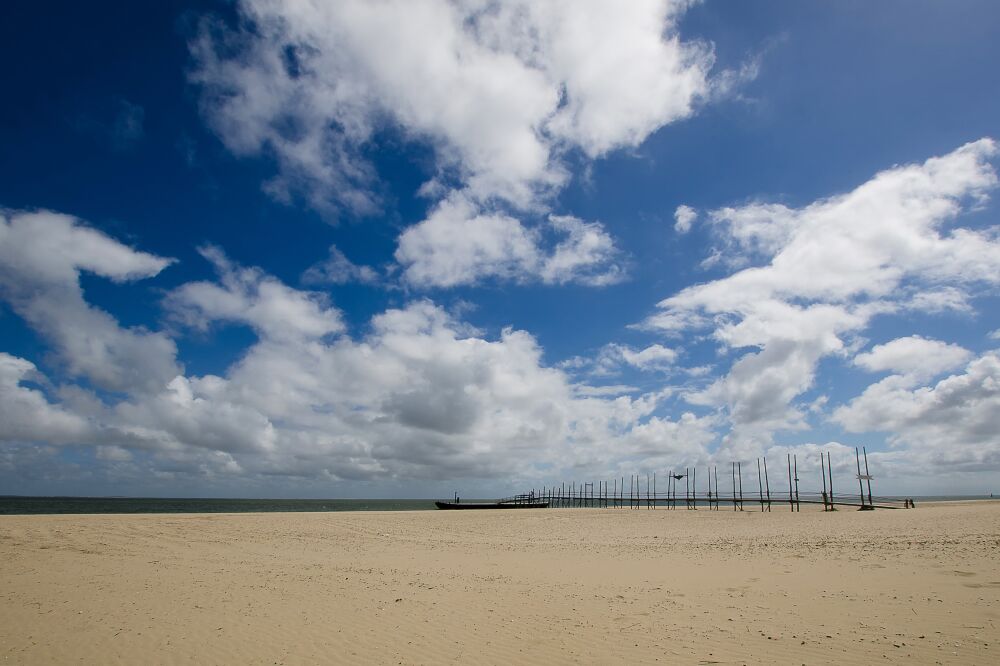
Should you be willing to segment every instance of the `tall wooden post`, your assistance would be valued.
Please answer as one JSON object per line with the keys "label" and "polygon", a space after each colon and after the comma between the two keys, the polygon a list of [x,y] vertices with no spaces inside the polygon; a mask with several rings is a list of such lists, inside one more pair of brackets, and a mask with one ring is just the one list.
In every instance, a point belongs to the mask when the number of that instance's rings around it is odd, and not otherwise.
{"label": "tall wooden post", "polygon": [[873,503],[871,489],[871,476],[869,472],[867,460],[866,447],[862,447],[862,451],[864,456],[865,464],[865,475],[867,484],[868,492],[868,500],[869,506],[873,507]]}
{"label": "tall wooden post", "polygon": [[744,499],[742,487],[742,477],[741,462],[737,461],[737,470],[739,481],[739,507],[741,512],[743,509],[743,505]]}
{"label": "tall wooden post", "polygon": [[717,473],[717,465],[715,465],[713,469],[714,473],[715,480],[716,500],[716,510],[719,510],[721,497],[720,496]]}
{"label": "tall wooden post", "polygon": [[733,503],[734,511],[737,511],[737,506],[736,483],[736,463],[732,461],[732,473],[733,495]]}
{"label": "tall wooden post", "polygon": [[690,472],[689,468],[685,468],[685,488],[686,492],[685,497],[685,506],[686,510],[691,510],[690,493]]}
{"label": "tall wooden post", "polygon": [[674,497],[677,493],[677,479],[674,478],[674,470],[669,470],[667,478],[667,502],[672,512],[674,509]]}
{"label": "tall wooden post", "polygon": [[767,511],[770,512],[771,510],[771,497],[769,487],[769,482],[768,471],[766,463],[766,456],[763,456],[764,476],[766,493],[767,501]]}
{"label": "tall wooden post", "polygon": [[764,512],[763,485],[760,462],[760,457],[757,458],[758,476],[759,493],[761,512]]}
{"label": "tall wooden post", "polygon": [[864,509],[866,505],[865,506],[865,501],[864,490],[861,471],[860,464],[860,458],[859,454],[858,447],[855,447],[856,453],[857,473],[857,477],[859,481],[860,496],[861,504],[861,508]]}
{"label": "tall wooden post", "polygon": [[797,473],[797,454],[793,454],[794,477],[795,483],[795,492],[796,512],[800,511],[799,490],[798,485],[799,479]]}
{"label": "tall wooden post", "polygon": [[821,472],[823,489],[822,494],[823,504],[825,513],[828,510],[828,500],[826,478],[826,473],[824,455],[821,451],[820,459],[821,457]]}
{"label": "tall wooden post", "polygon": [[691,467],[692,481],[692,506],[693,510],[697,510],[697,501],[696,478],[696,467]]}
{"label": "tall wooden post", "polygon": [[830,454],[831,453],[827,452],[827,471],[829,478],[829,486],[830,502],[831,510],[835,510],[834,499],[834,492],[832,480],[832,463],[830,458]]}
{"label": "tall wooden post", "polygon": [[708,489],[707,494],[709,510],[713,508],[712,482],[711,473],[711,469],[712,468],[708,467],[707,482]]}
{"label": "tall wooden post", "polygon": [[788,467],[789,491],[790,510],[794,512],[794,506],[792,488],[791,456],[790,454],[785,454],[787,455]]}

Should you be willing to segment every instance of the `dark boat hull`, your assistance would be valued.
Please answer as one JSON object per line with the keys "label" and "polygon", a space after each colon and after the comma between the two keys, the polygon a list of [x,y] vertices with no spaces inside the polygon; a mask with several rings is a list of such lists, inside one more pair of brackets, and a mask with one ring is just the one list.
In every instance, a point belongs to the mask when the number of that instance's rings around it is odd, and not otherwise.
{"label": "dark boat hull", "polygon": [[498,502],[490,503],[462,503],[435,501],[436,508],[446,510],[464,510],[487,509],[516,509],[539,508],[548,508],[549,502],[511,503],[502,503]]}

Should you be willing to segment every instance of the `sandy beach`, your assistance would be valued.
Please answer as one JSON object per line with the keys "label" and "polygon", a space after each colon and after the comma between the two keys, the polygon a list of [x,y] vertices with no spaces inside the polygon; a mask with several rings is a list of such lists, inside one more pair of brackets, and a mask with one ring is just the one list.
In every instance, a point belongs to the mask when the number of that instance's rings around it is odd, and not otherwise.
{"label": "sandy beach", "polygon": [[366,663],[419,664],[585,663],[988,664],[1000,660],[1000,502],[919,505],[916,510],[824,513],[818,510],[760,512],[600,509],[454,512],[406,512],[158,515],[0,516],[0,657],[7,663]]}

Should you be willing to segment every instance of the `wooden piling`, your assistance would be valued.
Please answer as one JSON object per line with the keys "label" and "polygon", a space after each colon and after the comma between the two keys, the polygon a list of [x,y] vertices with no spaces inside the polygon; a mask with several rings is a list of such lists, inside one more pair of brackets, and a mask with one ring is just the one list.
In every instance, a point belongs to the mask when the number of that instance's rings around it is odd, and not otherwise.
{"label": "wooden piling", "polygon": [[711,510],[713,506],[712,481],[711,473],[711,469],[709,466],[708,469],[707,480],[708,490],[707,494],[709,510]]}
{"label": "wooden piling", "polygon": [[864,490],[861,471],[860,464],[860,459],[859,454],[858,447],[855,447],[856,455],[857,473],[857,477],[859,481],[860,497],[861,505],[861,509],[864,510],[866,506],[865,503]]}
{"label": "wooden piling", "polygon": [[691,509],[690,502],[690,475],[689,468],[685,468],[685,507],[686,511]]}
{"label": "wooden piling", "polygon": [[697,511],[697,502],[696,479],[696,467],[691,467],[692,481],[692,492],[693,496],[692,509]]}
{"label": "wooden piling", "polygon": [[742,477],[741,462],[737,461],[737,469],[739,481],[740,511],[743,511],[744,501],[742,486]]}
{"label": "wooden piling", "polygon": [[760,504],[761,512],[764,512],[763,486],[763,482],[761,473],[760,458],[757,458],[758,476],[759,496],[760,500]]}
{"label": "wooden piling", "polygon": [[762,456],[763,461],[765,485],[767,501],[767,511],[770,512],[771,510],[771,496],[769,486],[769,482],[768,471],[766,461],[766,456]]}
{"label": "wooden piling", "polygon": [[825,512],[828,511],[828,497],[827,492],[826,473],[824,456],[822,451],[820,455],[821,461],[821,472],[823,489],[822,494],[824,510]]}
{"label": "wooden piling", "polygon": [[732,461],[732,469],[733,499],[733,505],[734,511],[737,511],[736,483],[736,463]]}
{"label": "wooden piling", "polygon": [[794,477],[795,485],[795,489],[796,511],[800,513],[799,490],[798,485],[799,479],[797,473],[797,454],[793,454]]}
{"label": "wooden piling", "polygon": [[792,487],[791,457],[791,454],[787,454],[788,469],[789,491],[789,495],[790,511],[795,511],[794,507]]}
{"label": "wooden piling", "polygon": [[672,498],[671,491],[673,480],[673,471],[669,469],[668,474],[666,497],[666,507],[669,511],[673,509],[672,504]]}
{"label": "wooden piling", "polygon": [[830,454],[831,453],[827,452],[827,469],[829,484],[829,490],[830,502],[831,510],[835,510],[834,499],[834,492],[832,478],[832,463],[830,459]]}
{"label": "wooden piling", "polygon": [[714,468],[715,485],[716,493],[716,510],[718,511],[720,507],[720,498],[721,500],[720,494],[717,473],[717,465],[715,465]]}
{"label": "wooden piling", "polygon": [[868,492],[868,502],[869,506],[873,506],[873,503],[871,489],[871,476],[869,472],[868,464],[867,460],[866,447],[862,447],[862,451],[864,456],[865,466],[865,475],[867,484]]}

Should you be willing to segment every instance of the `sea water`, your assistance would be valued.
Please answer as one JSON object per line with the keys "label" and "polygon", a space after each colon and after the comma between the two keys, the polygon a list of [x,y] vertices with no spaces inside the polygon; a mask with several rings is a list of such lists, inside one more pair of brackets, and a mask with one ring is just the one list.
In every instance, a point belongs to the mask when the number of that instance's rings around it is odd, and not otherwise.
{"label": "sea water", "polygon": [[[118,497],[42,497],[0,496],[0,515],[49,514],[222,513],[271,512],[402,511],[435,510],[434,500],[428,499],[226,499],[204,498],[140,498]],[[915,502],[989,499],[989,496],[913,496]],[[743,501],[747,507],[759,500],[747,495]],[[489,502],[495,499],[482,498],[465,500],[471,502]],[[773,506],[782,507],[782,499],[773,496]],[[720,505],[727,506],[733,499],[722,496]],[[684,507],[683,495],[677,501],[677,507]],[[706,501],[699,497],[698,506],[707,505]],[[662,498],[656,503],[662,508],[666,504]],[[609,497],[609,507],[613,503]]]}
{"label": "sea water", "polygon": [[434,501],[429,499],[223,499],[201,498],[140,498],[118,497],[21,497],[7,496],[0,498],[0,514],[57,514],[216,513],[277,512],[392,511],[435,510]]}

